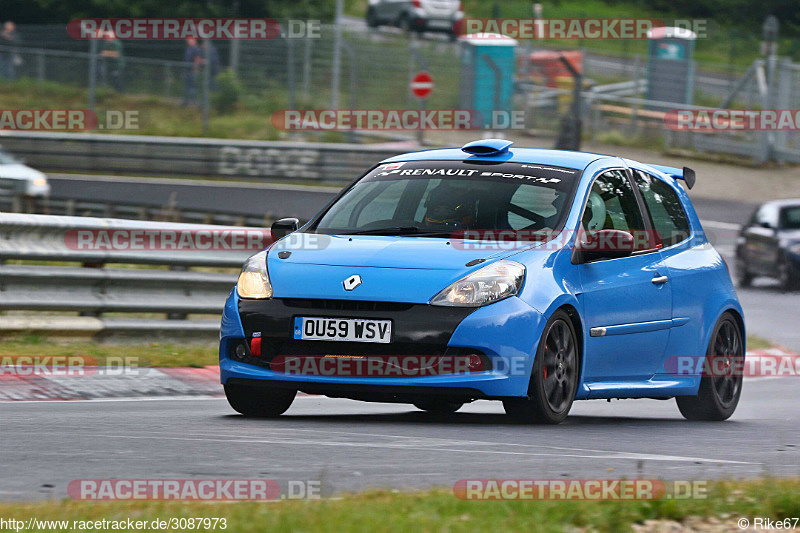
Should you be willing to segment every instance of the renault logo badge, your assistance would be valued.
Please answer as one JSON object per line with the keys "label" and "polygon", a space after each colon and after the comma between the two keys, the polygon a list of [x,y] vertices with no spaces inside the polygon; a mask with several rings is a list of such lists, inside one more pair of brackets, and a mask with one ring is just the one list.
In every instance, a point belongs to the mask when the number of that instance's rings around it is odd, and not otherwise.
{"label": "renault logo badge", "polygon": [[358,275],[353,275],[343,281],[343,286],[346,291],[351,291],[353,290],[362,284],[362,278]]}

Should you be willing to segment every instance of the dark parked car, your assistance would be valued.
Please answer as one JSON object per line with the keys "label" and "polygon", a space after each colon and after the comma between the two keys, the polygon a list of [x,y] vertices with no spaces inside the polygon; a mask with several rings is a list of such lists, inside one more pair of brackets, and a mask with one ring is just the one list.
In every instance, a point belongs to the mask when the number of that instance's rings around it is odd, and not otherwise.
{"label": "dark parked car", "polygon": [[736,275],[741,286],[749,286],[755,276],[768,276],[778,279],[782,288],[786,290],[796,289],[800,283],[800,199],[767,202],[759,207],[754,213],[749,222],[742,227],[738,241],[736,252]]}

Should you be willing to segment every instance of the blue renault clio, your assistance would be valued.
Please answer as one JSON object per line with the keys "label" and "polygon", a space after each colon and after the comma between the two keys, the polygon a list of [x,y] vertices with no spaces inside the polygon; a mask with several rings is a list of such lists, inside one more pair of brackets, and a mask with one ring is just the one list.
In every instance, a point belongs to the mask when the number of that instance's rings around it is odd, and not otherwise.
{"label": "blue renault clio", "polygon": [[[273,417],[286,412],[298,392],[367,401],[408,403],[428,412],[449,413],[477,399],[502,401],[507,414],[523,421],[557,424],[566,418],[574,400],[624,398],[675,398],[680,412],[690,420],[725,420],[733,414],[742,390],[741,368],[745,351],[744,317],[724,260],[709,243],[684,188],[694,186],[693,170],[647,165],[617,157],[578,152],[517,148],[503,139],[473,141],[459,149],[440,149],[404,154],[383,161],[347,187],[326,207],[300,229],[296,219],[279,219],[272,228],[276,243],[247,260],[225,305],[221,327],[220,354],[221,380],[231,407],[246,416]],[[716,373],[681,364],[682,359],[702,361],[714,355]]]}

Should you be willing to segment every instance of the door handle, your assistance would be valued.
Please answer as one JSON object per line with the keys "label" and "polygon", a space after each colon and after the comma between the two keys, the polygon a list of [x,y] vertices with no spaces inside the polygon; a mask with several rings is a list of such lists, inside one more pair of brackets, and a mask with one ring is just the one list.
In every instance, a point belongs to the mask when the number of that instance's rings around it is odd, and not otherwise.
{"label": "door handle", "polygon": [[657,276],[651,279],[652,283],[658,285],[662,284],[667,283],[669,277],[665,276]]}

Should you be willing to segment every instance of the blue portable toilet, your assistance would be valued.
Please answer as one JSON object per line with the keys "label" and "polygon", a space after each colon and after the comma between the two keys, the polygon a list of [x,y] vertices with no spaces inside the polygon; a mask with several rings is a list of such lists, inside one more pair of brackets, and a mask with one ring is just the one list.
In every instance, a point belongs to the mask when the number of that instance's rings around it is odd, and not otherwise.
{"label": "blue portable toilet", "polygon": [[516,40],[500,34],[477,33],[461,36],[461,68],[460,105],[461,109],[474,110],[481,113],[483,120],[482,126],[488,128],[492,126],[493,111],[511,112],[516,59],[515,58]]}

